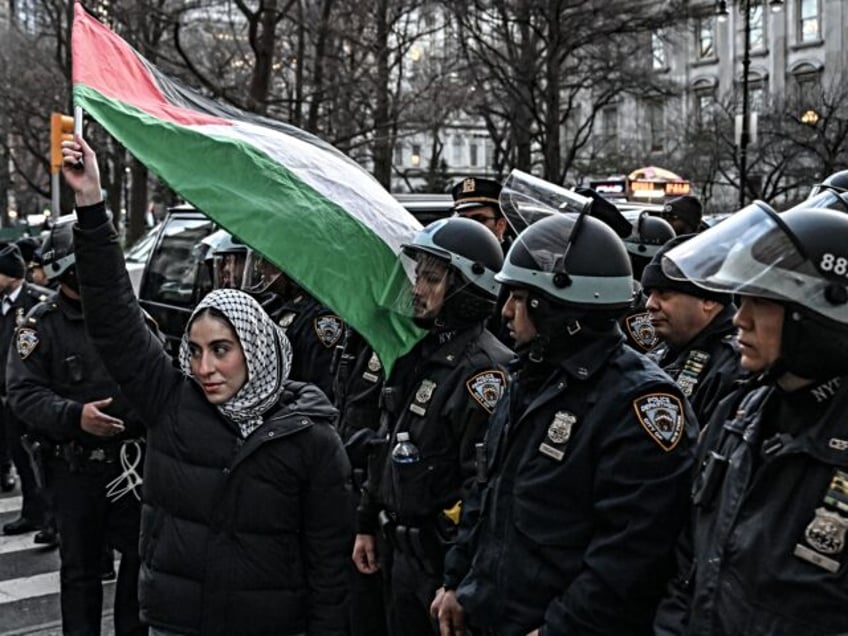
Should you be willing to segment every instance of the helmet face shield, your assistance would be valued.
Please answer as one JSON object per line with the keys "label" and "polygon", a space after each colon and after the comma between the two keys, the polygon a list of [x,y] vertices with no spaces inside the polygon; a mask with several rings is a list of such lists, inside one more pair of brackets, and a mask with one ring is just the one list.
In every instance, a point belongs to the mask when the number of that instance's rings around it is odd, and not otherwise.
{"label": "helmet face shield", "polygon": [[242,290],[251,294],[259,294],[266,291],[280,278],[282,274],[281,270],[272,263],[256,252],[251,249],[247,253],[244,265],[243,285]]}
{"label": "helmet face shield", "polygon": [[795,303],[840,323],[848,324],[848,304],[832,304],[827,301],[828,289],[834,284],[822,272],[848,276],[848,258],[843,254],[824,254],[816,264],[810,260],[778,214],[762,202],[755,202],[736,213],[718,225],[669,251],[663,258],[662,269],[669,278],[689,281],[711,291],[761,297],[780,302]]}
{"label": "helmet face shield", "polygon": [[240,250],[229,252],[216,252],[213,257],[213,286],[217,289],[243,289],[244,281],[246,254],[246,250]]}
{"label": "helmet face shield", "polygon": [[437,324],[437,320],[448,302],[470,287],[470,283],[451,266],[448,259],[423,250],[407,247],[401,254],[390,278],[382,304],[397,314],[410,318],[420,327],[429,328]]}
{"label": "helmet face shield", "polygon": [[516,235],[535,222],[558,212],[567,212],[582,213],[590,208],[592,200],[575,192],[518,170],[513,170],[504,182],[499,199],[501,210]]}

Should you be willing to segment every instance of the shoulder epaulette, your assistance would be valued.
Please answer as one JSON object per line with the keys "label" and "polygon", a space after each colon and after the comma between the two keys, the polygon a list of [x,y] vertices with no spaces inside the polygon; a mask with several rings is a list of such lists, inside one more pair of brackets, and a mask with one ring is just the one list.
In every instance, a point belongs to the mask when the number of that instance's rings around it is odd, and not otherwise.
{"label": "shoulder epaulette", "polygon": [[37,324],[38,321],[46,315],[58,309],[58,303],[52,299],[46,299],[33,307],[28,313],[25,318],[25,323],[32,325]]}

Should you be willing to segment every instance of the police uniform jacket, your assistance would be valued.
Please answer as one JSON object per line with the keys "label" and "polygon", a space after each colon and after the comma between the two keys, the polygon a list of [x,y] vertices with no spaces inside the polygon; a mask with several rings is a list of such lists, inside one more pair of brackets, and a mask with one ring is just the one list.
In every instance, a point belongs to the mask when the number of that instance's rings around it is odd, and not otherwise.
{"label": "police uniform jacket", "polygon": [[[381,400],[381,434],[384,444],[373,453],[369,465],[369,477],[358,513],[358,533],[375,534],[378,511],[385,508],[400,524],[429,527],[442,510],[453,508],[462,498],[463,485],[474,476],[475,443],[482,439],[484,427],[506,385],[505,366],[513,356],[481,323],[457,332],[444,343],[445,334],[431,333],[410,352],[399,361],[385,385]],[[420,461],[408,464],[396,464],[389,455],[399,432],[407,432],[421,454]]]}
{"label": "police uniform jacket", "polygon": [[743,375],[732,319],[736,311],[735,305],[729,304],[689,343],[681,349],[675,350],[664,344],[650,353],[651,357],[658,361],[659,366],[675,380],[689,400],[701,424],[706,424],[722,398],[732,391],[735,382]]}
{"label": "police uniform jacket", "polygon": [[[88,229],[76,229],[75,238],[77,264],[89,331],[102,357],[127,396],[149,422],[140,543],[141,568],[139,594],[142,621],[155,627],[183,634],[230,635],[345,634],[347,572],[352,531],[348,462],[332,421],[336,413],[323,394],[312,385],[289,381],[277,406],[266,414],[264,423],[246,438],[208,402],[197,384],[176,369],[162,347],[144,328],[111,222]],[[78,210],[81,219],[90,211]]]}
{"label": "police uniform jacket", "polygon": [[[55,443],[76,442],[87,448],[117,448],[123,440],[143,436],[143,425],[139,415],[132,407],[107,369],[86,330],[80,303],[59,292],[51,299],[36,305],[17,329],[7,361],[6,372],[9,404],[14,414],[34,432]],[[107,438],[96,436],[83,431],[81,427],[83,404],[112,397],[113,401],[103,411],[124,421],[125,430],[121,434]]]}
{"label": "police uniform jacket", "polygon": [[700,454],[703,458],[693,491],[693,531],[683,536],[680,572],[657,613],[656,632],[659,636],[744,634],[748,636],[788,636],[848,633],[848,552],[846,545],[848,513],[848,378],[842,377],[787,394],[772,386],[741,389],[722,404],[709,426]]}
{"label": "police uniform jacket", "polygon": [[334,377],[334,388],[335,404],[339,411],[337,427],[345,443],[358,431],[365,429],[376,431],[379,427],[379,399],[384,379],[384,371],[380,359],[360,334],[346,326],[345,343],[337,364]]}
{"label": "police uniform jacket", "polygon": [[543,634],[599,634],[620,636],[649,633],[652,617],[666,582],[673,572],[673,546],[686,516],[696,430],[693,415],[679,388],[653,363],[625,345],[618,329],[573,353],[528,387],[522,373],[515,376],[504,399],[499,403],[486,434],[484,483],[463,511],[461,537],[446,558],[445,587],[455,590],[471,625],[487,633],[522,636],[539,627]]}
{"label": "police uniform jacket", "polygon": [[25,317],[34,306],[51,298],[55,294],[52,290],[24,281],[17,296],[5,314],[0,319],[0,365],[0,393],[5,394],[6,380],[6,361],[9,351],[12,346],[15,329],[25,321]]}
{"label": "police uniform jacket", "polygon": [[334,359],[336,355],[336,347],[342,343],[345,325],[341,318],[313,297],[301,290],[293,298],[281,301],[278,296],[275,301],[263,303],[270,316],[284,329],[292,347],[292,362],[289,377],[295,380],[312,383],[322,390],[332,402],[334,398],[333,379]]}

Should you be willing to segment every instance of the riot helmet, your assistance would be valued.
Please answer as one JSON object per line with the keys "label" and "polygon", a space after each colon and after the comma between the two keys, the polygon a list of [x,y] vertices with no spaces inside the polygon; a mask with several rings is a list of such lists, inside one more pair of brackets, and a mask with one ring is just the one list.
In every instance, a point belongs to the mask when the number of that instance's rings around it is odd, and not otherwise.
{"label": "riot helmet", "polygon": [[833,210],[817,209],[795,209],[779,214],[762,202],[757,201],[701,235],[668,252],[662,263],[663,271],[671,278],[685,278],[700,286],[713,291],[765,298],[783,304],[785,311],[781,340],[780,358],[771,371],[778,375],[788,372],[803,378],[820,379],[848,372],[848,215]]}
{"label": "riot helmet", "polygon": [[76,291],[78,287],[75,270],[75,258],[73,238],[73,226],[76,221],[76,216],[73,214],[60,217],[52,226],[41,248],[42,267],[48,280],[58,279],[62,283],[66,284]]}
{"label": "riot helmet", "polygon": [[536,338],[529,344],[531,360],[540,361],[558,352],[568,352],[581,331],[603,331],[613,328],[616,319],[631,305],[634,294],[631,263],[623,242],[607,224],[586,214],[565,213],[552,215],[531,225],[519,235],[506,257],[504,265],[495,279],[506,286],[527,289],[530,293],[527,301],[529,314],[537,332]]}
{"label": "riot helmet", "polygon": [[410,271],[414,282],[410,297],[408,287],[405,292],[406,299],[392,304],[412,317],[419,326],[426,328],[453,329],[465,327],[487,319],[494,311],[500,286],[494,279],[503,262],[503,252],[497,239],[484,225],[462,217],[451,217],[433,222],[418,232],[410,243],[402,245],[402,257],[395,272]]}
{"label": "riot helmet", "polygon": [[848,170],[843,170],[831,174],[820,183],[814,185],[808,198],[812,198],[824,191],[829,190],[837,194],[844,194],[848,193]]}
{"label": "riot helmet", "polygon": [[248,247],[236,239],[226,230],[220,229],[203,239],[202,243],[208,246],[204,259],[206,265],[211,275],[213,289],[227,288],[242,289]]}
{"label": "riot helmet", "polygon": [[629,255],[633,269],[634,279],[640,279],[645,267],[657,253],[663,245],[676,236],[675,232],[671,224],[659,217],[650,215],[647,211],[643,211],[639,216],[630,235],[624,239],[625,246]]}

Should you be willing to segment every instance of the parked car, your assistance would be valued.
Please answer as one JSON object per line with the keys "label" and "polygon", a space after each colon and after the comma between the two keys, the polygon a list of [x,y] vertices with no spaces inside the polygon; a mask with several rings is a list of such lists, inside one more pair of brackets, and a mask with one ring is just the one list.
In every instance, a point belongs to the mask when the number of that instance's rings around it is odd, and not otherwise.
{"label": "parked car", "polygon": [[126,268],[129,273],[134,292],[138,297],[143,272],[149,256],[152,251],[159,233],[159,225],[152,228],[125,253]]}

